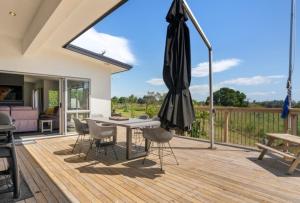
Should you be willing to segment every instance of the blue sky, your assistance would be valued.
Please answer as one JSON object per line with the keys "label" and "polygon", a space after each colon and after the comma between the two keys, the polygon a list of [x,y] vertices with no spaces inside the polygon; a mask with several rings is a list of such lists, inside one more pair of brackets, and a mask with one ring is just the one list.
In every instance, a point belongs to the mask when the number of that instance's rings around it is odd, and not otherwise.
{"label": "blue sky", "polygon": [[[215,63],[214,84],[216,89],[224,86],[244,91],[250,100],[263,100],[284,99],[286,92],[285,86],[288,69],[289,30],[290,10],[290,0],[228,0],[224,1],[216,0],[187,0],[197,19],[205,31],[213,46]],[[96,25],[90,32],[91,36],[107,43],[99,43],[98,49],[105,51],[108,56],[133,64],[133,69],[127,72],[112,75],[112,96],[127,96],[131,94],[142,96],[148,91],[166,92],[167,90],[161,80],[162,76],[163,60],[167,24],[165,17],[172,0],[130,0],[121,7]],[[205,99],[208,92],[207,63],[207,52],[196,31],[189,22],[192,50],[192,59],[193,75],[191,89],[193,98],[199,100]],[[293,96],[294,100],[300,100],[300,78],[299,53],[296,52],[296,61],[293,84]],[[299,50],[300,38],[296,46]],[[300,20],[297,20],[297,27],[299,28]],[[299,3],[296,10],[299,11]]]}

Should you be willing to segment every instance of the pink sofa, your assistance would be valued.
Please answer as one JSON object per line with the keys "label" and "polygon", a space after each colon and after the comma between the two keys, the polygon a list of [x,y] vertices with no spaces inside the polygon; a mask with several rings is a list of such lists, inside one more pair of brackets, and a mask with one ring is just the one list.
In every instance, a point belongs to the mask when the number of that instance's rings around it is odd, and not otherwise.
{"label": "pink sofa", "polygon": [[15,133],[16,132],[30,132],[37,131],[38,129],[38,120],[39,116],[38,114],[38,110],[34,109],[31,107],[18,106],[6,107],[2,106],[1,108],[0,106],[0,112],[5,112],[9,114],[14,122],[16,129]]}

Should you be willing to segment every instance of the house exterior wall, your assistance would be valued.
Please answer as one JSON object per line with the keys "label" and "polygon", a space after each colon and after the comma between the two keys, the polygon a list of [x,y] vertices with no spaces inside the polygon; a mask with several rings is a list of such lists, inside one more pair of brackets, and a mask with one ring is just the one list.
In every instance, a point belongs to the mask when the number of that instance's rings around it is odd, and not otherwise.
{"label": "house exterior wall", "polygon": [[111,110],[110,97],[111,99],[111,72],[108,65],[102,65],[98,63],[86,60],[79,56],[73,54],[69,54],[67,50],[59,49],[61,50],[54,50],[44,47],[40,48],[35,54],[22,56],[21,40],[15,39],[8,37],[0,37],[0,71],[19,72],[21,73],[38,74],[54,76],[78,78],[90,79],[91,92],[90,93],[91,97],[90,106],[91,114],[102,114],[105,116],[110,116]]}

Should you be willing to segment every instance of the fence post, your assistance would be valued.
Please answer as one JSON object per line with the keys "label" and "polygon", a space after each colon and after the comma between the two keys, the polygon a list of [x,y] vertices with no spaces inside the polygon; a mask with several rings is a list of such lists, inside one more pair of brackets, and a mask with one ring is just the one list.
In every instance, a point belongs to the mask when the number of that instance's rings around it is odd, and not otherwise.
{"label": "fence post", "polygon": [[223,127],[224,133],[223,131],[224,136],[224,140],[222,140],[226,143],[228,143],[229,139],[228,141],[229,127],[229,115],[230,115],[228,111],[225,111],[224,116],[224,129]]}
{"label": "fence post", "polygon": [[289,118],[285,118],[287,119],[284,119],[284,133],[289,133],[288,130],[289,132],[288,122]]}
{"label": "fence post", "polygon": [[291,114],[291,134],[293,135],[297,135],[297,121],[298,117],[297,114]]}

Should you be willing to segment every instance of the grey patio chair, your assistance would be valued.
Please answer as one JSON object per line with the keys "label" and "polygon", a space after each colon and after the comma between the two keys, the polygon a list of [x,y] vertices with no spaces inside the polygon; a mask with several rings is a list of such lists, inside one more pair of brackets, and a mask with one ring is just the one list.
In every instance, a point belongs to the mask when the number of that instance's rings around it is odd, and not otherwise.
{"label": "grey patio chair", "polygon": [[[161,170],[163,170],[163,157],[169,155],[173,155],[177,165],[179,165],[179,164],[176,157],[170,144],[170,141],[173,137],[173,133],[164,129],[160,127],[155,127],[157,128],[144,128],[142,129],[144,138],[149,140],[148,144],[147,148],[148,148],[147,152],[147,156],[144,158],[143,163],[144,164],[146,159],[149,155],[151,153],[151,149],[153,145],[153,143],[157,143],[158,153],[159,154],[155,154],[159,156]],[[166,148],[165,144],[168,144],[169,150],[170,148],[170,153],[164,155],[164,150],[166,150],[167,146]]]}
{"label": "grey patio chair", "polygon": [[[100,148],[103,140],[108,139],[114,139],[114,137],[116,137],[117,130],[116,126],[110,125],[105,125],[97,124],[96,121],[88,119],[87,121],[89,129],[90,139],[90,145],[89,149],[86,154],[86,158],[87,158],[89,153],[92,148],[94,143],[96,144],[96,156],[97,154],[97,157],[100,152]],[[111,146],[114,153],[116,159],[118,160],[117,154],[114,147],[115,143],[116,142],[113,142],[109,145],[103,145],[105,151],[105,155],[107,154],[107,150],[106,147]]]}
{"label": "grey patio chair", "polygon": [[85,123],[76,118],[72,119],[74,120],[76,132],[78,133],[78,136],[76,141],[73,147],[72,152],[73,153],[79,141],[81,141],[82,142],[87,134],[89,134],[89,131],[87,123]]}

